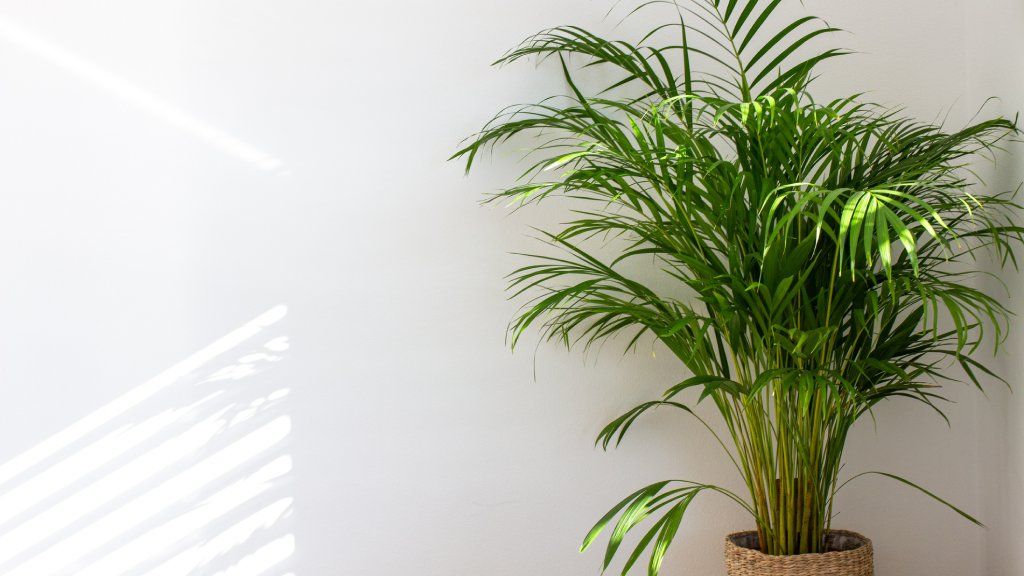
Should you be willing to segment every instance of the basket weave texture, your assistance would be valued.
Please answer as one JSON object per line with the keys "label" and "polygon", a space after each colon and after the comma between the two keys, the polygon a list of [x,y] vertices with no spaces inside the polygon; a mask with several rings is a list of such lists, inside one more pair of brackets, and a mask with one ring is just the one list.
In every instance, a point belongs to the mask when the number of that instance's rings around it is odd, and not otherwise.
{"label": "basket weave texture", "polygon": [[821,553],[786,556],[771,556],[750,547],[757,547],[757,532],[744,532],[729,535],[726,539],[725,548],[725,560],[728,576],[873,576],[873,551],[871,541],[862,535],[850,531],[834,530],[826,535],[827,552]]}

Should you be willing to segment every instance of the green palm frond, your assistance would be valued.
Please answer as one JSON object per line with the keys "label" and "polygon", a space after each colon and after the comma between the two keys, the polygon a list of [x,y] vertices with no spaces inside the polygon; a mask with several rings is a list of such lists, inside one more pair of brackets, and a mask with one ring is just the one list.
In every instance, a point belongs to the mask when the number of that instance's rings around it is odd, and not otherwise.
{"label": "green palm frond", "polygon": [[[567,94],[504,110],[454,154],[470,171],[479,155],[514,138],[533,138],[532,155],[519,182],[491,197],[521,207],[559,197],[574,206],[567,223],[540,236],[559,252],[525,256],[529,262],[509,275],[510,293],[524,305],[509,327],[513,346],[529,331],[570,346],[587,346],[621,337],[628,350],[644,337],[664,343],[691,375],[662,397],[635,407],[600,431],[599,445],[618,444],[636,420],[655,407],[671,407],[695,416],[682,395],[713,403],[729,436],[721,444],[747,484],[747,500],[710,485],[661,483],[636,492],[611,511],[587,537],[584,547],[615,520],[604,563],[608,568],[626,534],[656,515],[626,562],[626,572],[649,550],[648,573],[655,576],[691,502],[702,490],[723,493],[751,513],[767,554],[821,552],[849,429],[883,400],[907,398],[924,403],[944,417],[942,385],[955,381],[949,369],[953,364],[974,387],[997,375],[972,355],[984,341],[998,346],[1006,336],[1009,313],[999,298],[972,284],[974,260],[990,256],[1003,266],[1016,266],[1015,252],[1024,238],[1014,191],[991,191],[980,185],[970,166],[1018,134],[1014,121],[995,117],[953,131],[865,101],[861,94],[820,103],[811,94],[816,65],[847,52],[815,46],[837,29],[815,17],[782,18],[783,0],[659,0],[640,4],[633,11],[666,9],[667,21],[636,41],[610,40],[576,26],[561,26],[531,36],[496,62],[501,65],[528,58],[557,62],[566,81]],[[589,95],[574,78],[577,69],[605,68],[607,83]]]}

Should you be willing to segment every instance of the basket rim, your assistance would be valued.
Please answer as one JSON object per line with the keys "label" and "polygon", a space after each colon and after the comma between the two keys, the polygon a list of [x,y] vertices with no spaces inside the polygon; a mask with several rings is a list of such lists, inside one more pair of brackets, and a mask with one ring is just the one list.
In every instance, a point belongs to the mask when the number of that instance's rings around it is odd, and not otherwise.
{"label": "basket rim", "polygon": [[744,547],[735,543],[732,538],[752,534],[756,535],[757,531],[750,530],[731,533],[725,536],[726,554],[741,555],[749,556],[753,558],[775,559],[788,558],[804,558],[809,559],[826,557],[831,558],[849,556],[859,556],[873,552],[871,540],[859,533],[847,530],[837,530],[828,530],[827,534],[847,536],[859,541],[860,545],[851,549],[839,551],[829,551],[818,553],[809,553],[794,555],[770,555],[757,550]]}

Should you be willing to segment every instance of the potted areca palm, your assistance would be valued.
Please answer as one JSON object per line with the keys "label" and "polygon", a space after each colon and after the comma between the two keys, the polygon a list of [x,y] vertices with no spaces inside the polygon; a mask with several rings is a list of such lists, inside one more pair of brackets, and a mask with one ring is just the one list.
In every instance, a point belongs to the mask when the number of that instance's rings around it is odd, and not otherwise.
{"label": "potted areca palm", "polygon": [[[848,431],[884,399],[922,401],[942,415],[942,385],[955,380],[955,369],[976,386],[993,373],[972,355],[985,340],[997,345],[1005,337],[1008,312],[996,297],[970,284],[970,260],[985,251],[1006,267],[1022,239],[1013,194],[985,190],[967,165],[1016,133],[1015,123],[998,117],[954,130],[913,120],[856,96],[821,102],[811,95],[816,65],[846,53],[837,49],[810,50],[834,29],[810,15],[791,20],[779,16],[780,0],[681,0],[640,5],[668,5],[672,17],[637,42],[609,40],[572,25],[535,34],[497,61],[504,64],[531,57],[559,62],[568,89],[564,96],[502,111],[455,154],[470,169],[480,153],[519,135],[534,136],[532,163],[520,181],[493,197],[528,206],[560,195],[574,206],[570,222],[543,235],[560,253],[537,255],[510,275],[511,292],[526,303],[510,326],[512,345],[529,329],[572,347],[620,337],[628,350],[644,338],[655,338],[676,356],[688,375],[658,398],[632,408],[601,431],[597,441],[606,448],[619,442],[635,420],[653,408],[666,407],[696,417],[694,403],[711,402],[721,422],[706,424],[744,480],[746,494],[695,481],[667,481],[640,488],[612,508],[584,538],[584,550],[610,527],[604,563],[607,569],[627,535],[637,529],[639,538],[624,557],[623,575],[645,557],[649,575],[655,576],[690,504],[702,492],[721,493],[751,514],[752,531],[727,537],[726,561],[730,574],[872,574],[871,542],[860,535],[832,529],[833,505]],[[588,94],[575,79],[575,70],[597,66],[608,70],[608,86]],[[885,474],[951,507],[971,522],[977,520],[908,480]]]}

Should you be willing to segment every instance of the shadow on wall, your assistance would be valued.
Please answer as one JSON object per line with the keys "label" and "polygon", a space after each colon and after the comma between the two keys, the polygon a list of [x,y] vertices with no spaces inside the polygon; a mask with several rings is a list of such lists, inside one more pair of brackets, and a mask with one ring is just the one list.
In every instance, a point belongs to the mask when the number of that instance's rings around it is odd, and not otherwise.
{"label": "shadow on wall", "polygon": [[287,447],[292,424],[287,411],[290,390],[282,385],[274,367],[285,358],[290,343],[280,327],[287,308],[277,306],[23,453],[0,466],[0,573],[10,576],[72,575],[77,576],[177,576],[203,574],[222,576],[295,575],[287,572],[296,545],[290,527],[293,500],[290,490],[291,458]]}

